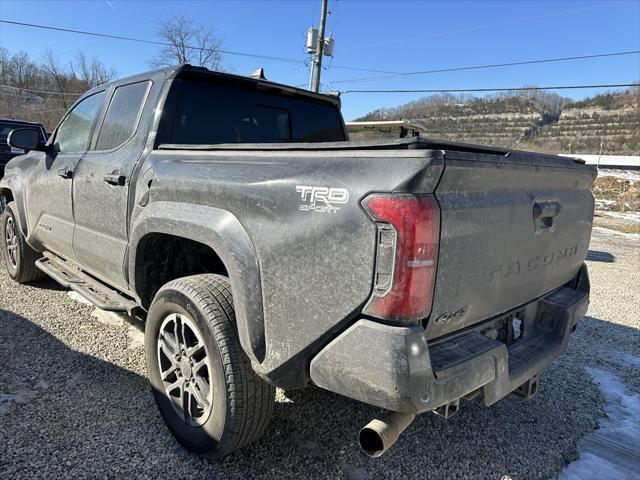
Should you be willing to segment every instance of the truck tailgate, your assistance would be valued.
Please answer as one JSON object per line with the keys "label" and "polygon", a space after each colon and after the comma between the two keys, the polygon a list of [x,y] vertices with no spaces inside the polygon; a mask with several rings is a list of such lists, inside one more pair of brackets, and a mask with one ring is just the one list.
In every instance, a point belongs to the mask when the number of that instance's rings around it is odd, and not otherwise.
{"label": "truck tailgate", "polygon": [[566,158],[520,152],[499,155],[446,151],[445,168],[436,192],[441,211],[441,239],[433,307],[426,329],[428,339],[433,339],[473,325],[516,308],[566,283],[576,275],[586,256],[590,238],[594,204],[591,187],[596,174],[595,169]]}

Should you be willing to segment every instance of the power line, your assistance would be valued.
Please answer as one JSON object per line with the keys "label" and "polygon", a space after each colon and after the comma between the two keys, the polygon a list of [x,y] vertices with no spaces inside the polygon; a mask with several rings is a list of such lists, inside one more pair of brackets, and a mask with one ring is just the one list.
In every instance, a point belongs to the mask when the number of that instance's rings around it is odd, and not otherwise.
{"label": "power line", "polygon": [[[154,45],[163,46],[172,46],[170,43],[146,39],[80,30],[59,27],[0,19],[0,23],[8,24],[26,27],[35,28],[99,37]],[[274,56],[227,50],[223,49],[216,49],[216,51],[224,54],[284,62],[300,64],[305,64],[305,60]],[[335,66],[334,64],[333,68],[355,71],[388,74],[398,74],[399,72],[384,70],[343,66]],[[185,48],[193,50],[199,50],[210,51],[214,49],[196,47],[187,45]]]}
{"label": "power line", "polygon": [[[164,46],[171,46],[170,43],[145,39],[139,38],[116,35],[72,29],[40,24],[29,23],[0,19],[0,23],[4,23],[9,24],[33,28],[37,28],[49,30],[93,36],[134,42]],[[233,51],[220,49],[214,49],[224,54],[272,60],[295,63],[304,63],[303,60],[294,59],[282,57],[254,54],[245,52]],[[190,49],[210,51],[215,50],[212,49],[190,46],[185,46],[185,48]]]}
{"label": "power line", "polygon": [[451,93],[474,92],[486,92],[509,91],[526,91],[549,90],[579,89],[598,88],[632,87],[640,85],[640,83],[630,83],[628,84],[607,84],[585,85],[552,86],[538,87],[534,86],[530,87],[520,87],[516,88],[512,87],[500,88],[482,88],[460,89],[398,89],[376,90],[349,90],[341,91],[340,94],[357,93]]}
{"label": "power line", "polygon": [[[22,111],[21,110],[20,115],[33,114],[39,114],[56,112],[61,111],[65,111],[68,109],[66,108],[59,108],[57,109],[48,110],[34,111]],[[15,114],[15,112],[13,113],[0,113],[0,117],[10,117]]]}
{"label": "power line", "polygon": [[[26,91],[34,93],[43,93],[56,95],[73,96],[79,96],[83,93],[68,93],[43,90],[32,89],[3,84],[0,84],[0,87],[4,87],[9,88]],[[15,96],[24,96],[22,95],[10,93],[0,92],[0,94],[4,95]]]}
{"label": "power line", "polygon": [[[625,55],[640,53],[640,49],[634,51],[609,53],[552,59],[535,60],[529,61],[467,67],[461,67],[413,72],[402,72],[387,70],[339,65],[332,64],[332,68],[345,70],[386,74],[382,77],[370,77],[353,79],[337,80],[328,83],[339,83],[391,78],[402,76],[425,74],[498,67],[573,60],[602,57]],[[117,35],[51,26],[47,25],[22,22],[0,19],[0,23],[4,23],[13,25],[86,35],[161,46],[171,46],[171,43],[140,38]],[[305,65],[305,60],[235,51],[220,49],[216,50],[225,54],[300,64]],[[186,45],[186,49],[211,51],[209,49]]]}
{"label": "power line", "polygon": [[524,65],[581,60],[588,59],[639,54],[640,50],[630,50],[632,51],[614,52],[576,56],[553,58],[530,60],[514,62],[479,65],[473,66],[455,67],[427,70],[409,72],[372,77],[364,77],[352,79],[335,80],[327,83],[346,83],[375,80],[379,80],[391,78],[439,73],[460,71],[485,69]]}
{"label": "power line", "polygon": [[[538,87],[534,86],[530,87],[504,88],[483,88],[461,89],[395,89],[379,90],[375,89],[369,90],[364,90],[355,89],[340,91],[341,94],[354,93],[445,93],[468,92],[482,92],[505,91],[523,91],[540,90],[571,89],[602,88],[627,87],[640,86],[640,83],[633,83],[629,84],[612,84],[580,85],[558,86]],[[65,93],[16,87],[8,85],[0,84],[0,87],[14,88],[31,92],[73,96],[79,97],[82,93]],[[1,92],[0,95],[14,96],[24,98],[23,95]]]}

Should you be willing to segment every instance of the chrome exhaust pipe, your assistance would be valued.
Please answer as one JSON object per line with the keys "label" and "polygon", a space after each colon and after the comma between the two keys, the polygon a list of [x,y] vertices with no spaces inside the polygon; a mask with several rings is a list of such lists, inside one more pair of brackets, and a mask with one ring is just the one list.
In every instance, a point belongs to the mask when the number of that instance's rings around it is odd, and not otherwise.
{"label": "chrome exhaust pipe", "polygon": [[361,430],[359,434],[359,442],[360,446],[365,453],[371,457],[378,457],[385,453],[397,440],[400,434],[411,424],[416,415],[411,413],[390,412],[379,419],[374,419]]}

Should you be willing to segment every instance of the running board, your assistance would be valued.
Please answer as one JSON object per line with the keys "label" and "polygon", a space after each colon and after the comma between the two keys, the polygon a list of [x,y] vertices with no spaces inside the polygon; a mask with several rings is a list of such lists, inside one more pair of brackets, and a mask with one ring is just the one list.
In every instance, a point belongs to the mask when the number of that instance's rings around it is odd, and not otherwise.
{"label": "running board", "polygon": [[44,256],[35,263],[37,268],[65,287],[69,288],[79,294],[97,307],[103,310],[123,312],[130,314],[138,306],[135,302],[123,296],[119,293],[93,277],[85,273],[72,264],[49,252],[44,252]]}

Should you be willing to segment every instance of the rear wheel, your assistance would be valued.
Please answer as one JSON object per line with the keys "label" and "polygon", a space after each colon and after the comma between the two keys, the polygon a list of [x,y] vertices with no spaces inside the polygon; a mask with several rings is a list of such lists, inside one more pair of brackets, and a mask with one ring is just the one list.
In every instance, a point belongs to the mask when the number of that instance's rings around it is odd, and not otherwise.
{"label": "rear wheel", "polygon": [[148,314],[145,331],[146,356],[149,378],[158,407],[170,431],[183,446],[200,455],[215,458],[224,457],[256,439],[264,430],[272,413],[276,389],[256,375],[240,345],[237,333],[230,284],[226,277],[207,274],[182,278],[166,284],[157,292]]}
{"label": "rear wheel", "polygon": [[0,239],[5,262],[5,266],[10,277],[18,283],[27,283],[44,278],[45,275],[35,266],[35,262],[41,255],[28,245],[20,227],[19,219],[17,215],[15,202],[10,202],[6,207],[0,218]]}

